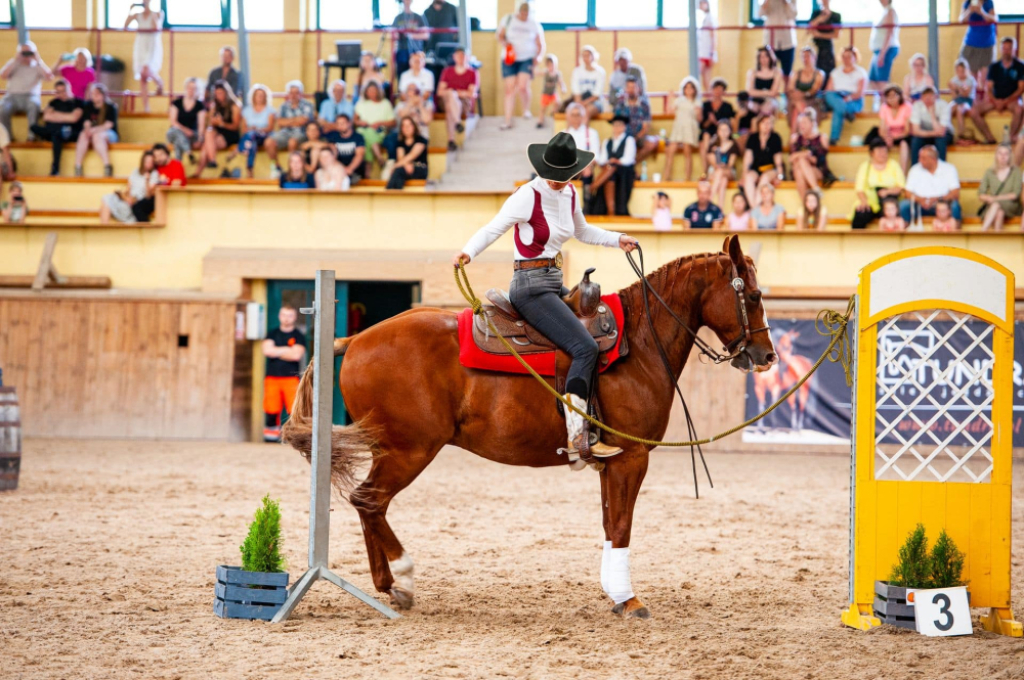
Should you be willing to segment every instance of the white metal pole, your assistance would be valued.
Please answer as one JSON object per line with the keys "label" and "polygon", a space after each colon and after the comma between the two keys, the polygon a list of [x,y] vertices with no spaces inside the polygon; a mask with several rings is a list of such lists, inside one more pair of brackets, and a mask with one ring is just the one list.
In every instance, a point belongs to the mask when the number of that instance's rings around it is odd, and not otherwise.
{"label": "white metal pole", "polygon": [[689,65],[690,75],[696,78],[700,81],[700,73],[698,53],[698,36],[697,13],[697,0],[688,0],[688,10],[689,22],[688,31]]}
{"label": "white metal pole", "polygon": [[245,0],[236,0],[238,8],[238,28],[237,32],[240,79],[239,87],[240,91],[235,93],[240,99],[245,100],[250,80],[250,65],[249,38],[245,18]]}
{"label": "white metal pole", "polygon": [[23,44],[28,41],[29,36],[25,21],[24,0],[15,0],[15,22],[19,44]]}
{"label": "white metal pole", "polygon": [[314,374],[314,398],[311,466],[314,471],[311,482],[309,544],[309,568],[326,567],[328,560],[331,478],[334,353],[333,348],[335,333],[335,272],[331,270],[318,270],[316,274],[314,306],[316,310],[315,321],[314,360],[316,364]]}

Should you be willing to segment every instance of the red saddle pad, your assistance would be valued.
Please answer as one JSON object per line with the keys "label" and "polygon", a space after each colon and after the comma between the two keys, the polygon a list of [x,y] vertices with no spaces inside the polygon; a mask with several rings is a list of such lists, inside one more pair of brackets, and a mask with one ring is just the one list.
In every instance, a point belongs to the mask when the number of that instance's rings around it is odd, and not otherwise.
{"label": "red saddle pad", "polygon": [[[458,326],[460,350],[459,354],[460,364],[470,368],[509,373],[528,374],[527,370],[512,355],[496,355],[481,350],[473,340],[473,310],[468,308],[458,314]],[[619,330],[615,345],[607,355],[609,362],[602,366],[599,361],[599,372],[603,372],[618,359],[624,324],[624,314],[620,298],[617,293],[602,296],[602,300],[612,311]],[[555,376],[555,352],[551,351],[526,355],[522,355],[526,362],[542,376]]]}

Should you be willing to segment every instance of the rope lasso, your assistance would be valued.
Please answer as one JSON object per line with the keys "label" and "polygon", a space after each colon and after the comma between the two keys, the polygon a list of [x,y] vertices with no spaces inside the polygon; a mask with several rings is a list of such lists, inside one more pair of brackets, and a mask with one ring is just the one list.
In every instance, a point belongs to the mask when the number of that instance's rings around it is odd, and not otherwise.
{"label": "rope lasso", "polygon": [[[832,337],[830,343],[808,372],[777,400],[758,415],[720,433],[707,438],[690,441],[661,441],[634,436],[611,427],[577,408],[553,387],[527,363],[506,338],[498,332],[492,321],[485,314],[483,317],[491,333],[498,337],[508,351],[541,385],[567,408],[586,419],[590,424],[625,440],[650,446],[683,447],[705,445],[735,433],[763,419],[796,392],[818,369],[827,360],[832,363],[839,363],[843,368],[848,387],[852,385],[852,347],[848,339],[847,328],[853,313],[855,297],[851,295],[845,315],[833,310],[821,310],[815,320],[815,328],[820,335]],[[454,270],[456,284],[473,311],[474,315],[483,315],[483,304],[475,295],[466,274],[464,264],[460,263]]]}

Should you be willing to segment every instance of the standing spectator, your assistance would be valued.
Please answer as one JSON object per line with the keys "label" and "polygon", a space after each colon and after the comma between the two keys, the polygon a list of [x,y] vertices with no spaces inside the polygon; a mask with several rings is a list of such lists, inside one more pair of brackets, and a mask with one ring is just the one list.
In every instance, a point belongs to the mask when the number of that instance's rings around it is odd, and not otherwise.
{"label": "standing spectator", "polygon": [[[577,149],[596,154],[601,145],[597,131],[588,125],[587,110],[582,103],[571,102],[566,109],[566,121],[567,127],[565,131],[573,137]],[[593,179],[594,161],[581,172],[580,177],[583,185],[584,207],[589,210],[590,191]]]}
{"label": "standing spectator", "polygon": [[287,97],[278,110],[277,122],[278,130],[265,140],[266,150],[272,161],[271,177],[276,180],[279,169],[277,156],[279,148],[285,148],[289,153],[297,149],[302,142],[306,141],[305,134],[305,127],[307,123],[314,119],[315,113],[312,103],[303,98],[304,87],[300,80],[292,80],[286,85]]}
{"label": "standing spectator", "polygon": [[304,159],[302,153],[297,151],[289,154],[287,168],[281,175],[279,179],[279,188],[290,190],[297,189],[311,189],[316,188],[313,175],[306,172]]}
{"label": "standing spectator", "polygon": [[759,9],[760,16],[765,24],[765,44],[771,48],[779,62],[784,77],[789,78],[795,58],[797,5],[796,0],[760,0]]}
{"label": "standing spectator", "polygon": [[966,59],[961,57],[955,63],[955,73],[948,83],[953,99],[951,110],[956,117],[956,140],[960,142],[966,140],[965,118],[969,117],[971,111],[974,104],[977,88],[977,81],[970,72],[970,66]]}
{"label": "standing spectator", "polygon": [[611,121],[613,136],[600,147],[596,159],[601,171],[592,183],[593,204],[590,212],[597,214],[629,215],[628,205],[635,179],[635,168],[637,153],[635,136],[628,134],[627,127],[629,121],[628,117],[616,114]]}
{"label": "standing spectator", "polygon": [[934,147],[925,147],[922,151],[920,163],[912,167],[907,179],[906,193],[907,197],[900,202],[901,217],[909,225],[915,217],[935,216],[938,201],[946,201],[950,205],[954,219],[960,221],[961,211],[958,199],[960,188],[959,178],[955,167],[938,159]]}
{"label": "standing spectator", "polygon": [[148,222],[150,217],[150,212],[137,216],[133,210],[136,203],[152,195],[159,183],[159,174],[156,169],[154,155],[150,149],[142,154],[138,168],[134,169],[128,178],[125,188],[120,191],[105,195],[102,200],[99,215],[101,223],[108,223],[114,220],[121,223],[134,223],[138,221]]}
{"label": "standing spectator", "polygon": [[842,55],[842,66],[832,71],[825,97],[826,106],[833,112],[830,133],[830,147],[839,143],[845,121],[853,122],[857,113],[863,111],[865,86],[869,76],[865,70],[857,64],[859,53],[856,47],[846,47]]}
{"label": "standing spectator", "polygon": [[869,143],[869,159],[863,162],[858,170],[855,183],[855,192],[858,199],[851,217],[851,229],[864,229],[881,215],[881,201],[888,197],[898,199],[906,182],[904,174],[900,168],[899,163],[889,157],[889,149],[884,140],[878,137]]}
{"label": "standing spectator", "polygon": [[816,115],[813,110],[807,110],[797,118],[796,134],[791,144],[790,155],[793,176],[799,196],[804,199],[809,191],[818,191],[821,183],[828,183],[832,176],[827,163],[828,148],[817,126]]}
{"label": "standing spectator", "polygon": [[270,442],[280,442],[283,414],[293,406],[299,381],[300,363],[305,355],[307,344],[304,334],[296,328],[298,312],[292,305],[283,304],[278,315],[279,326],[268,333],[266,338],[262,343],[262,352],[267,359],[264,383],[264,411],[265,415],[264,440]]}
{"label": "standing spectator", "polygon": [[802,202],[802,207],[797,219],[797,226],[798,230],[825,230],[827,222],[827,210],[823,204],[823,198],[820,190],[815,189],[807,192],[803,197]]}
{"label": "standing spectator", "polygon": [[581,58],[583,63],[575,67],[571,76],[570,91],[572,96],[570,101],[586,107],[588,117],[592,118],[607,110],[608,106],[604,96],[604,92],[607,76],[605,69],[598,64],[599,54],[592,45],[584,45],[581,49]]}
{"label": "standing spectator", "polygon": [[917,164],[920,150],[927,145],[933,145],[938,151],[940,160],[945,161],[947,152],[947,136],[951,130],[951,109],[949,103],[939,98],[934,87],[926,87],[920,100],[913,105],[910,120],[911,150],[911,164]]}
{"label": "standing spectator", "polygon": [[978,83],[986,83],[988,66],[997,60],[996,48],[998,15],[995,11],[993,0],[965,0],[958,20],[962,23],[968,23],[959,55],[962,59],[966,60],[971,73],[976,76]]}
{"label": "standing spectator", "polygon": [[892,65],[899,52],[899,30],[898,17],[893,7],[893,0],[879,0],[883,9],[882,13],[873,26],[870,34],[869,45],[873,55],[869,77],[871,88],[876,94],[874,110],[879,110],[881,103],[881,93],[890,80]]}
{"label": "standing spectator", "polygon": [[1011,148],[1003,143],[995,151],[995,166],[986,170],[978,189],[979,199],[983,207],[983,230],[1001,230],[1008,219],[1019,217],[1022,213],[1022,174],[1019,167],[1011,164]]}
{"label": "standing spectator", "polygon": [[898,148],[901,168],[906,174],[910,166],[911,127],[912,109],[911,105],[905,101],[902,89],[898,85],[892,84],[885,89],[885,102],[879,111],[880,129],[880,134],[891,149]]}
{"label": "standing spectator", "polygon": [[479,83],[477,71],[466,64],[465,48],[459,46],[453,53],[453,65],[447,67],[442,71],[437,93],[438,102],[443,103],[448,135],[448,151],[457,150],[456,135],[464,131],[464,120],[475,112],[475,105]]}
{"label": "standing spectator", "polygon": [[377,60],[373,52],[364,50],[361,54],[360,61],[359,74],[353,94],[353,105],[355,105],[362,96],[364,91],[370,82],[374,82],[381,88],[385,88],[385,79],[382,74]]}
{"label": "standing spectator", "polygon": [[558,98],[556,93],[560,91],[563,96],[569,92],[561,73],[558,68],[558,60],[556,55],[549,54],[544,57],[545,67],[543,86],[541,97],[541,109],[537,129],[543,129],[547,115],[553,115],[558,106]]}
{"label": "standing spectator", "polygon": [[349,177],[351,185],[355,185],[361,179],[366,178],[365,157],[365,140],[362,135],[355,131],[351,121],[346,114],[342,113],[337,119],[337,130],[334,138],[330,140],[334,143],[337,156],[345,172]]}
{"label": "standing spectator", "polygon": [[31,128],[37,124],[41,109],[41,82],[52,78],[53,74],[42,60],[34,43],[29,41],[18,45],[15,57],[9,60],[0,70],[0,78],[7,80],[7,92],[0,101],[0,122],[10,134],[12,130],[11,120],[14,113],[23,113],[27,115],[29,129],[27,141],[35,141],[35,136]]}
{"label": "standing spectator", "polygon": [[[243,125],[237,152],[245,155],[248,178],[254,177],[254,165],[259,148],[266,147],[273,166],[277,161],[276,154],[271,154],[267,141],[272,134],[275,126],[276,118],[274,111],[270,103],[271,99],[271,93],[268,87],[262,84],[255,84],[250,90],[247,97],[247,104],[240,113]],[[229,160],[233,160],[233,153]]]}
{"label": "standing spectator", "polygon": [[816,67],[825,75],[826,81],[836,65],[833,41],[838,35],[842,19],[841,14],[830,9],[830,0],[818,0],[818,8],[812,13],[808,28],[814,42],[817,53]]}
{"label": "standing spectator", "polygon": [[711,76],[714,65],[718,62],[717,39],[716,31],[717,25],[710,8],[708,0],[700,0],[698,7],[704,16],[698,35],[698,55],[702,88],[706,93],[710,88]]}
{"label": "standing spectator", "polygon": [[927,70],[927,59],[922,53],[915,53],[909,61],[910,71],[904,78],[903,90],[912,103],[919,100],[924,89],[929,86],[935,87],[935,83],[932,77]]}
{"label": "standing spectator", "polygon": [[747,91],[750,97],[750,108],[761,114],[773,114],[778,108],[778,96],[783,92],[785,85],[785,78],[782,71],[778,66],[774,53],[769,46],[758,48],[755,67],[747,71]]}
{"label": "standing spectator", "polygon": [[371,164],[375,161],[382,166],[386,163],[387,155],[383,149],[382,143],[387,134],[396,124],[394,109],[389,101],[383,98],[380,86],[374,82],[369,82],[367,86],[364,95],[355,106],[355,125],[365,141],[367,149],[367,162]]}
{"label": "standing spectator", "polygon": [[457,37],[454,32],[437,31],[436,29],[458,29],[458,19],[457,8],[451,3],[444,0],[434,0],[424,11],[424,18],[427,24],[432,31],[429,37],[427,49],[436,53],[438,43],[455,41]]}
{"label": "standing spectator", "polygon": [[8,201],[3,203],[0,215],[5,223],[23,223],[29,212],[28,206],[23,193],[23,187],[21,181],[14,181],[9,185],[8,192]]}
{"label": "standing spectator", "polygon": [[819,112],[820,95],[825,84],[826,75],[817,68],[814,48],[804,46],[801,50],[801,68],[793,72],[790,78],[788,93],[788,108],[787,112],[791,130],[795,130],[797,117],[808,109]]}
{"label": "standing spectator", "polygon": [[[723,79],[717,78],[711,82],[710,99],[703,100],[701,115],[701,131],[700,154],[705,163],[705,169],[709,171],[712,166],[708,160],[708,154],[712,143],[718,133],[720,123],[725,122],[732,126],[737,113],[730,104],[724,100],[724,94],[727,89],[727,82]],[[725,199],[719,199],[720,203]]]}
{"label": "standing spectator", "polygon": [[195,157],[192,150],[199,148],[204,138],[206,112],[199,97],[199,82],[197,78],[191,77],[185,80],[184,87],[185,91],[184,95],[173,100],[168,111],[170,127],[166,135],[167,142],[173,147],[177,159],[181,160],[187,155],[195,164]]}
{"label": "standing spectator", "polygon": [[717,230],[721,229],[724,221],[724,215],[720,207],[711,201],[712,192],[710,183],[706,181],[699,181],[697,188],[697,201],[687,206],[683,213],[683,229],[712,229]]}
{"label": "standing spectator", "polygon": [[1001,112],[1009,112],[1011,116],[1010,137],[1015,138],[1020,131],[1022,115],[1021,96],[1024,91],[1024,64],[1014,56],[1017,48],[1015,38],[1005,37],[1001,42],[1001,58],[988,67],[986,86],[988,95],[979,101],[971,112],[971,119],[982,134],[988,144],[995,144],[996,140],[985,120],[985,116],[992,111]]}
{"label": "standing spectator", "polygon": [[316,187],[319,191],[348,191],[350,187],[350,179],[338,161],[335,152],[329,148],[322,148],[319,153],[319,167],[314,174]]}
{"label": "standing spectator", "polygon": [[396,163],[386,187],[388,189],[403,189],[407,181],[411,179],[424,180],[428,178],[428,149],[427,140],[422,136],[416,123],[410,116],[404,116],[399,123],[399,135]]}
{"label": "standing spectator", "polygon": [[724,120],[718,123],[718,131],[714,139],[713,145],[708,155],[707,164],[711,174],[712,196],[717,199],[717,204],[724,205],[727,185],[736,178],[736,161],[739,156],[739,147],[732,137],[732,130],[728,121]]}
{"label": "standing spectator", "polygon": [[[338,127],[337,121],[340,115],[345,115],[350,122],[354,115],[354,108],[353,103],[345,98],[346,84],[344,80],[338,79],[331,84],[331,95],[324,99],[320,106],[318,121],[328,140],[333,142],[333,136],[337,133]],[[411,71],[407,71],[402,77],[403,82]]]}
{"label": "standing spectator", "polygon": [[726,228],[730,231],[742,231],[753,230],[757,228],[751,210],[750,205],[743,191],[737,191],[732,198],[733,212],[728,216]]}
{"label": "standing spectator", "polygon": [[608,78],[609,90],[609,101],[613,104],[624,94],[629,78],[633,78],[637,83],[638,94],[643,97],[647,90],[647,81],[645,72],[642,66],[632,63],[632,53],[628,48],[622,47],[617,49],[614,55],[614,69]]}
{"label": "standing spectator", "polygon": [[774,185],[770,183],[760,185],[759,190],[760,203],[752,209],[752,216],[757,230],[783,230],[787,213],[782,205],[775,202],[775,196],[776,190]]}
{"label": "standing spectator", "polygon": [[133,51],[133,67],[135,79],[139,81],[144,112],[150,112],[148,83],[151,79],[156,85],[156,95],[160,96],[163,91],[163,82],[159,75],[161,70],[163,53],[161,35],[164,18],[163,10],[152,11],[150,8],[151,0],[142,0],[137,4],[133,4],[132,9],[141,5],[142,11],[130,13],[124,24],[124,31],[135,21],[138,31],[135,39]]}
{"label": "standing spectator", "polygon": [[185,186],[187,183],[185,170],[183,164],[179,161],[171,157],[170,151],[166,145],[159,143],[154,145],[152,149],[157,171],[160,177],[160,184],[163,186]]}
{"label": "standing spectator", "polygon": [[84,100],[87,95],[89,85],[96,81],[96,73],[93,67],[93,59],[89,50],[85,48],[78,48],[69,54],[62,54],[52,69],[53,73],[67,82],[73,97],[77,99]]}
{"label": "standing spectator", "polygon": [[76,147],[75,176],[80,178],[83,174],[83,160],[91,145],[100,156],[104,165],[104,177],[111,177],[114,169],[110,163],[109,144],[118,142],[118,107],[108,98],[106,85],[96,82],[90,90],[90,99],[84,104],[82,117],[83,127],[78,136]]}
{"label": "standing spectator", "polygon": [[205,129],[199,161],[192,177],[198,178],[206,168],[218,168],[217,157],[218,151],[237,145],[240,140],[240,132],[242,123],[241,104],[228,84],[222,81],[215,84],[209,124]]}
{"label": "standing spectator", "polygon": [[241,93],[245,91],[241,78],[241,73],[232,66],[236,55],[233,47],[226,45],[220,49],[219,55],[222,62],[210,70],[206,83],[205,102],[213,102],[213,89],[216,83],[223,81],[229,84],[234,93]]}
{"label": "standing spectator", "polygon": [[[783,148],[781,138],[774,130],[774,115],[760,115],[755,123],[756,131],[751,134],[747,141],[743,165],[743,186],[748,197],[760,197],[760,188],[766,185],[773,185],[783,180],[784,172],[782,156]],[[756,198],[752,202],[756,208],[757,203]]]}
{"label": "standing spectator", "polygon": [[693,76],[688,76],[680,83],[680,92],[674,100],[670,101],[667,113],[675,116],[671,133],[665,148],[665,163],[663,173],[664,181],[672,181],[674,156],[677,148],[682,147],[685,161],[684,171],[685,181],[692,181],[692,153],[698,149],[700,132],[700,117],[702,113],[698,81]]}
{"label": "standing spectator", "polygon": [[[52,159],[50,176],[58,176],[60,172],[60,164],[64,144],[76,140],[81,130],[84,102],[72,96],[66,81],[59,78],[54,84],[55,94],[43,112],[41,125],[36,125],[29,129],[39,138],[52,141]],[[7,131],[4,127],[2,135],[7,135]]]}
{"label": "standing spectator", "polygon": [[436,88],[434,73],[425,68],[425,53],[420,49],[410,55],[409,69],[402,73],[398,82],[398,91],[400,97],[404,96],[410,84],[416,84],[419,91],[423,96],[426,102],[430,105]]}
{"label": "standing spectator", "polygon": [[500,129],[506,130],[511,128],[515,101],[517,92],[522,103],[523,117],[528,120],[532,115],[530,108],[531,94],[531,83],[534,65],[540,63],[540,58],[545,52],[544,32],[539,22],[530,16],[530,3],[521,2],[516,13],[508,15],[503,19],[497,33],[497,39],[503,47],[505,56],[501,66],[504,83],[504,123]]}
{"label": "standing spectator", "polygon": [[648,100],[639,94],[639,81],[631,77],[627,81],[624,94],[620,96],[615,108],[615,116],[628,119],[627,133],[636,140],[637,150],[636,162],[641,162],[656,151],[660,141],[658,137],[649,134],[652,117]]}
{"label": "standing spectator", "polygon": [[424,30],[427,26],[426,19],[411,9],[412,0],[400,0],[403,7],[402,11],[397,14],[392,25],[398,32],[398,36],[395,42],[396,47],[395,54],[396,74],[400,76],[409,68],[411,55],[423,51],[423,41],[430,37],[429,32]]}
{"label": "standing spectator", "polygon": [[319,154],[322,149],[330,149],[335,156],[337,155],[333,145],[322,139],[319,126],[315,121],[310,121],[306,127],[306,141],[300,145],[299,150],[303,155],[307,172],[314,173],[319,165]]}

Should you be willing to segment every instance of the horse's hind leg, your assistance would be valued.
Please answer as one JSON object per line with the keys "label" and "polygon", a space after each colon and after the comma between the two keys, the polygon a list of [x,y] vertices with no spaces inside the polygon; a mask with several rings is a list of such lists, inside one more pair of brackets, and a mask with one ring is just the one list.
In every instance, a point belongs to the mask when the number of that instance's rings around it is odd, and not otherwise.
{"label": "horse's hind leg", "polygon": [[386,513],[392,498],[409,485],[435,457],[440,447],[429,450],[394,450],[386,449],[377,453],[367,478],[352,492],[351,501],[360,516],[374,585],[378,591],[389,594],[396,607],[405,609],[410,608],[414,601],[413,562],[405,552],[386,519]]}

